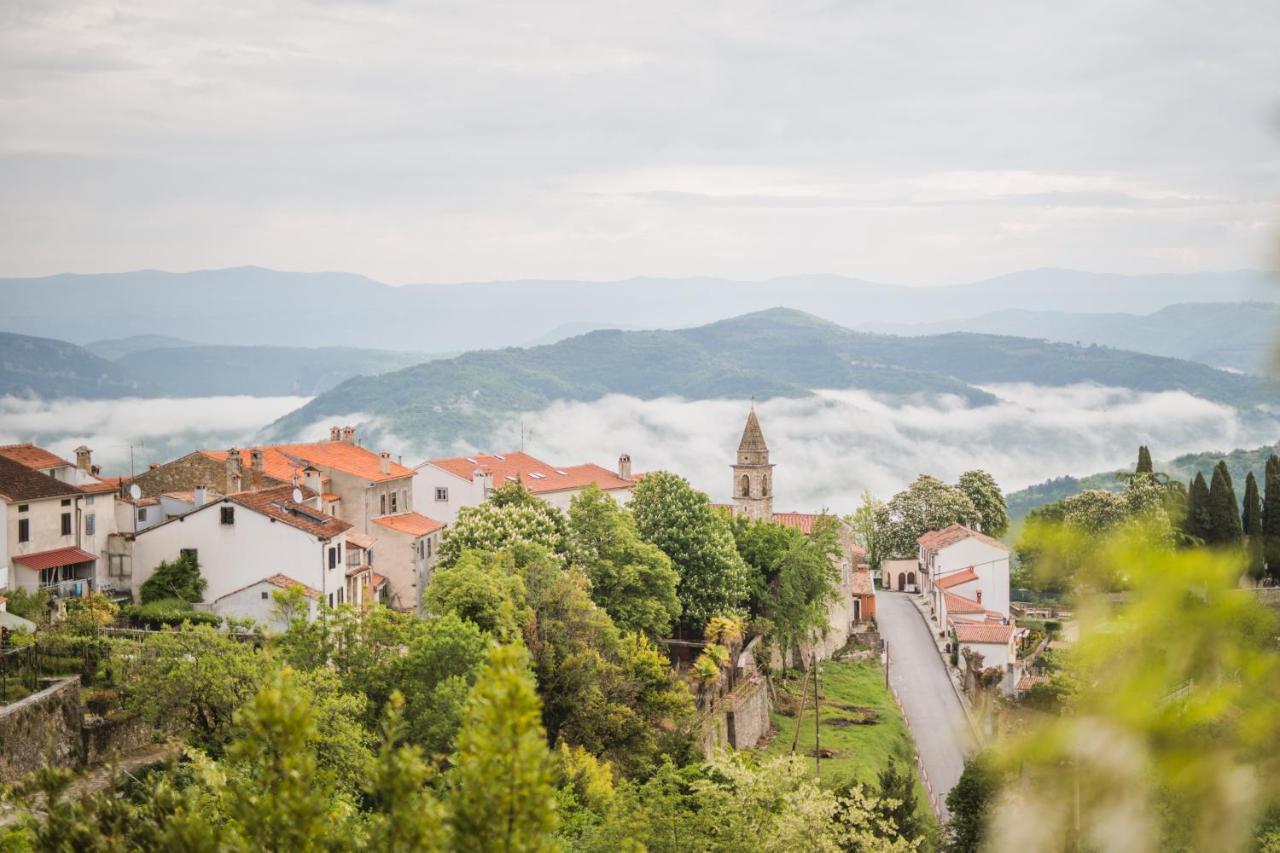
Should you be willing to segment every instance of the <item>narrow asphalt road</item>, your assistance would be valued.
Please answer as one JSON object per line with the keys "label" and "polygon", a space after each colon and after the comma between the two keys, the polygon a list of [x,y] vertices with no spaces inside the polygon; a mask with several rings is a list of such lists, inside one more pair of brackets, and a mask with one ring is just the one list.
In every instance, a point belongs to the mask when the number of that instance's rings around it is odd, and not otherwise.
{"label": "narrow asphalt road", "polygon": [[877,594],[877,623],[882,637],[887,643],[889,658],[889,679],[898,694],[941,811],[946,815],[945,798],[962,773],[965,757],[971,749],[972,737],[967,718],[951,683],[928,626],[907,594],[880,590]]}

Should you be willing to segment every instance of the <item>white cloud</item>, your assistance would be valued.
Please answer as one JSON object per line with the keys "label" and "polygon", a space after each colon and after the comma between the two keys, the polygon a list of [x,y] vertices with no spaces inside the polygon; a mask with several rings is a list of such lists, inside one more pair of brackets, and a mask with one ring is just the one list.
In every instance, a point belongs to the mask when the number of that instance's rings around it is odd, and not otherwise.
{"label": "white cloud", "polygon": [[[1086,474],[1131,465],[1139,444],[1149,444],[1159,460],[1198,450],[1259,446],[1274,439],[1273,431],[1245,424],[1233,409],[1179,392],[1147,393],[1085,385],[1053,388],[1024,385],[989,386],[1002,402],[968,409],[958,401],[891,406],[860,391],[827,391],[807,399],[770,401],[756,405],[776,469],[777,509],[851,511],[865,488],[886,498],[923,472],[951,480],[971,468],[987,469],[1008,492],[1061,474]],[[610,466],[620,452],[630,452],[636,470],[668,469],[682,474],[717,500],[726,500],[730,492],[729,470],[749,403],[745,401],[687,401],[671,398],[645,401],[615,394],[594,403],[558,403],[538,413],[523,415],[526,426],[534,425],[528,451],[559,465],[590,461]],[[518,447],[519,427],[513,420],[499,435],[496,448]]]}
{"label": "white cloud", "polygon": [[219,448],[252,442],[257,431],[264,425],[309,401],[304,397],[268,397],[226,396],[218,397],[103,400],[60,400],[46,401],[0,396],[0,443],[36,442],[67,459],[74,459],[74,448],[84,443],[94,451],[94,461],[108,473],[128,473],[130,463],[130,445],[134,445],[133,464],[138,471],[151,462],[162,462],[196,448]]}

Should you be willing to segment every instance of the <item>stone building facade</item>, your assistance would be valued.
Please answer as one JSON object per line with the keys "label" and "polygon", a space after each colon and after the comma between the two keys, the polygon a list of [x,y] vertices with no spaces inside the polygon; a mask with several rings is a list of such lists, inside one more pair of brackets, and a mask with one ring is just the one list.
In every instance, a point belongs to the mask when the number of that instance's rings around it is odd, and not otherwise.
{"label": "stone building facade", "polygon": [[732,467],[734,512],[755,520],[770,521],[773,516],[772,493],[773,467],[769,460],[769,452],[754,407],[748,416],[740,442],[735,463]]}

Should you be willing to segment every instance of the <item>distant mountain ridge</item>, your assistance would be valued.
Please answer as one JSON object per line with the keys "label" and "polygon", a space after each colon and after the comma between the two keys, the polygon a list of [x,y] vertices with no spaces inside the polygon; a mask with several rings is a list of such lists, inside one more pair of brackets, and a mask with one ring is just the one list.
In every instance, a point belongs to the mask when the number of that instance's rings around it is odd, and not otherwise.
{"label": "distant mountain ridge", "polygon": [[521,345],[571,323],[650,328],[689,327],[777,306],[806,311],[851,328],[871,323],[926,323],[967,318],[997,308],[1037,311],[1071,311],[1087,305],[1093,311],[1145,313],[1180,302],[1280,300],[1269,274],[1253,271],[1128,276],[1048,269],[1020,272],[973,283],[930,287],[901,287],[830,275],[798,275],[753,282],[706,278],[639,278],[607,283],[541,280],[392,287],[355,274],[279,272],[253,266],[182,273],[156,271],[0,279],[0,300],[5,305],[0,330],[82,342],[97,341],[108,328],[118,337],[163,332],[180,338],[195,337],[208,344],[302,346],[330,345],[426,352],[456,352]]}
{"label": "distant mountain ridge", "polygon": [[517,412],[538,411],[556,400],[593,401],[613,392],[648,399],[669,395],[689,399],[801,397],[820,389],[858,389],[893,397],[953,395],[976,407],[996,400],[977,385],[1021,382],[1048,385],[1095,383],[1153,392],[1176,390],[1248,410],[1265,402],[1280,404],[1280,391],[1257,377],[1226,373],[1195,363],[1099,347],[1082,347],[1009,337],[957,333],[928,337],[900,337],[857,332],[793,309],[778,308],[687,329],[643,332],[598,331],[542,347],[473,352],[369,379],[346,382],[275,423],[269,431],[276,437],[291,437],[322,419],[357,412],[430,453],[464,442],[482,448],[497,425]]}
{"label": "distant mountain ridge", "polygon": [[1071,343],[1096,344],[1183,359],[1257,374],[1270,367],[1280,329],[1280,305],[1264,302],[1222,303],[1201,303],[1173,304],[1148,314],[1047,312],[1009,309],[958,320],[908,324],[874,323],[861,326],[869,330],[902,335],[932,335],[956,331],[1019,336]]}

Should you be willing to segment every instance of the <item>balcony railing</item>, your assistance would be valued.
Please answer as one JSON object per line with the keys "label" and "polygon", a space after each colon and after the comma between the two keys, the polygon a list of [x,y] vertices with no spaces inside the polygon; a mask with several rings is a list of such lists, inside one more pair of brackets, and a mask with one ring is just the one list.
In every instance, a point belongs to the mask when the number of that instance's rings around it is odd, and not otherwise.
{"label": "balcony railing", "polygon": [[93,591],[96,587],[93,578],[86,578],[61,581],[40,587],[54,598],[70,598],[81,597]]}

